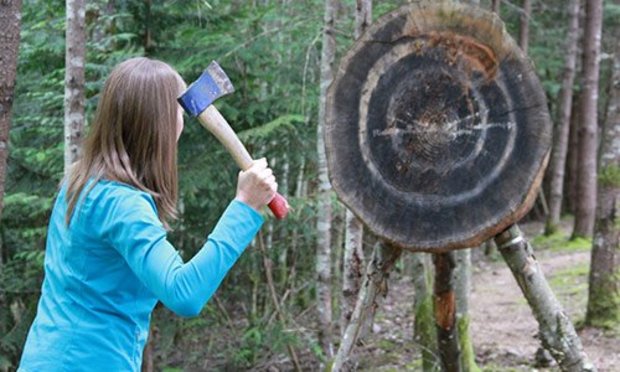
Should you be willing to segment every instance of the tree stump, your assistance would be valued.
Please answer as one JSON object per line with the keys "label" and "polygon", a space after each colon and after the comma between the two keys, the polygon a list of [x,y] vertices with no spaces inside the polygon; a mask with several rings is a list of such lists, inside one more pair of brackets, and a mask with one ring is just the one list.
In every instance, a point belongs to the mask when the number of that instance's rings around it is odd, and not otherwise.
{"label": "tree stump", "polygon": [[331,183],[341,199],[375,234],[392,244],[411,251],[439,252],[478,245],[499,233],[520,219],[531,207],[536,197],[548,157],[552,131],[545,97],[532,65],[506,32],[502,22],[495,14],[457,3],[421,1],[404,7],[383,17],[372,25],[341,61],[335,81],[329,89],[325,138]]}

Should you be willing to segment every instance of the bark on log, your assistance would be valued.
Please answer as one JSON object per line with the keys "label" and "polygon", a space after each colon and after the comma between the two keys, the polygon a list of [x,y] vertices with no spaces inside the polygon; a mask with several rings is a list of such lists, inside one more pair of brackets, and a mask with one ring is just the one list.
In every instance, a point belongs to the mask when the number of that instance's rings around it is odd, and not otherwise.
{"label": "bark on log", "polygon": [[595,368],[589,360],[583,349],[581,342],[570,320],[550,288],[534,256],[532,247],[525,239],[517,225],[513,225],[495,238],[499,250],[515,277],[539,325],[539,336],[543,345],[551,354],[563,371],[595,371]]}
{"label": "bark on log", "polygon": [[331,182],[343,202],[378,236],[407,250],[436,252],[479,245],[517,221],[528,211],[536,197],[549,151],[551,131],[545,96],[531,64],[506,32],[500,19],[493,13],[459,3],[422,1],[403,7],[374,23],[342,60],[334,82],[329,90],[326,129],[326,143]]}
{"label": "bark on log", "polygon": [[461,364],[458,331],[456,324],[456,307],[454,275],[454,269],[456,265],[455,258],[455,252],[448,252],[433,255],[433,260],[435,267],[434,300],[434,308],[439,354],[444,370],[448,372],[458,372],[462,370]]}
{"label": "bark on log", "polygon": [[342,371],[357,340],[362,325],[374,305],[376,299],[379,294],[385,294],[385,282],[396,261],[402,253],[401,249],[385,244],[376,244],[363,281],[358,296],[355,307],[348,325],[343,334],[342,340],[333,362],[332,372]]}

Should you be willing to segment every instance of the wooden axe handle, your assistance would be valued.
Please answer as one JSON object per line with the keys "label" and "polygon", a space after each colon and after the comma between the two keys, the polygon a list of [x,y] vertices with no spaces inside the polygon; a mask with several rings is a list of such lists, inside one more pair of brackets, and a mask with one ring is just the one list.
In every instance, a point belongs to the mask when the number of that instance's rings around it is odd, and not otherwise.
{"label": "wooden axe handle", "polygon": [[[199,123],[216,137],[232,156],[236,163],[242,170],[246,170],[251,167],[253,160],[246,148],[226,120],[215,106],[209,105],[198,117]],[[287,200],[281,194],[277,193],[268,205],[271,210],[277,219],[283,219],[287,214],[289,210],[289,206]]]}

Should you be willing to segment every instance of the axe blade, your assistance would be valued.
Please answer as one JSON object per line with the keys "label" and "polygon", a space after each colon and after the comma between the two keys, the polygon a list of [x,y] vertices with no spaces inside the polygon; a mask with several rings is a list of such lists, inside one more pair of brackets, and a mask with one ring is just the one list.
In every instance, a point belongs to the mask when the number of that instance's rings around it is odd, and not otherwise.
{"label": "axe blade", "polygon": [[219,98],[234,92],[234,88],[229,78],[217,62],[212,61],[199,78],[190,85],[185,92],[184,92],[176,99],[189,116],[196,117],[199,115],[208,107]]}

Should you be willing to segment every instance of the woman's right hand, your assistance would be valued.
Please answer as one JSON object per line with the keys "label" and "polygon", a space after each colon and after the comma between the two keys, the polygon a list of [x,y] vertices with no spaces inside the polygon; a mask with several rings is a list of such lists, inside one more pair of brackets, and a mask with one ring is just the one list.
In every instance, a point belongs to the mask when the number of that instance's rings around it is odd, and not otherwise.
{"label": "woman's right hand", "polygon": [[254,161],[251,167],[246,170],[239,173],[236,196],[236,199],[248,205],[258,211],[262,207],[268,204],[274,197],[277,191],[277,185],[273,171],[268,167],[266,158],[262,158]]}

